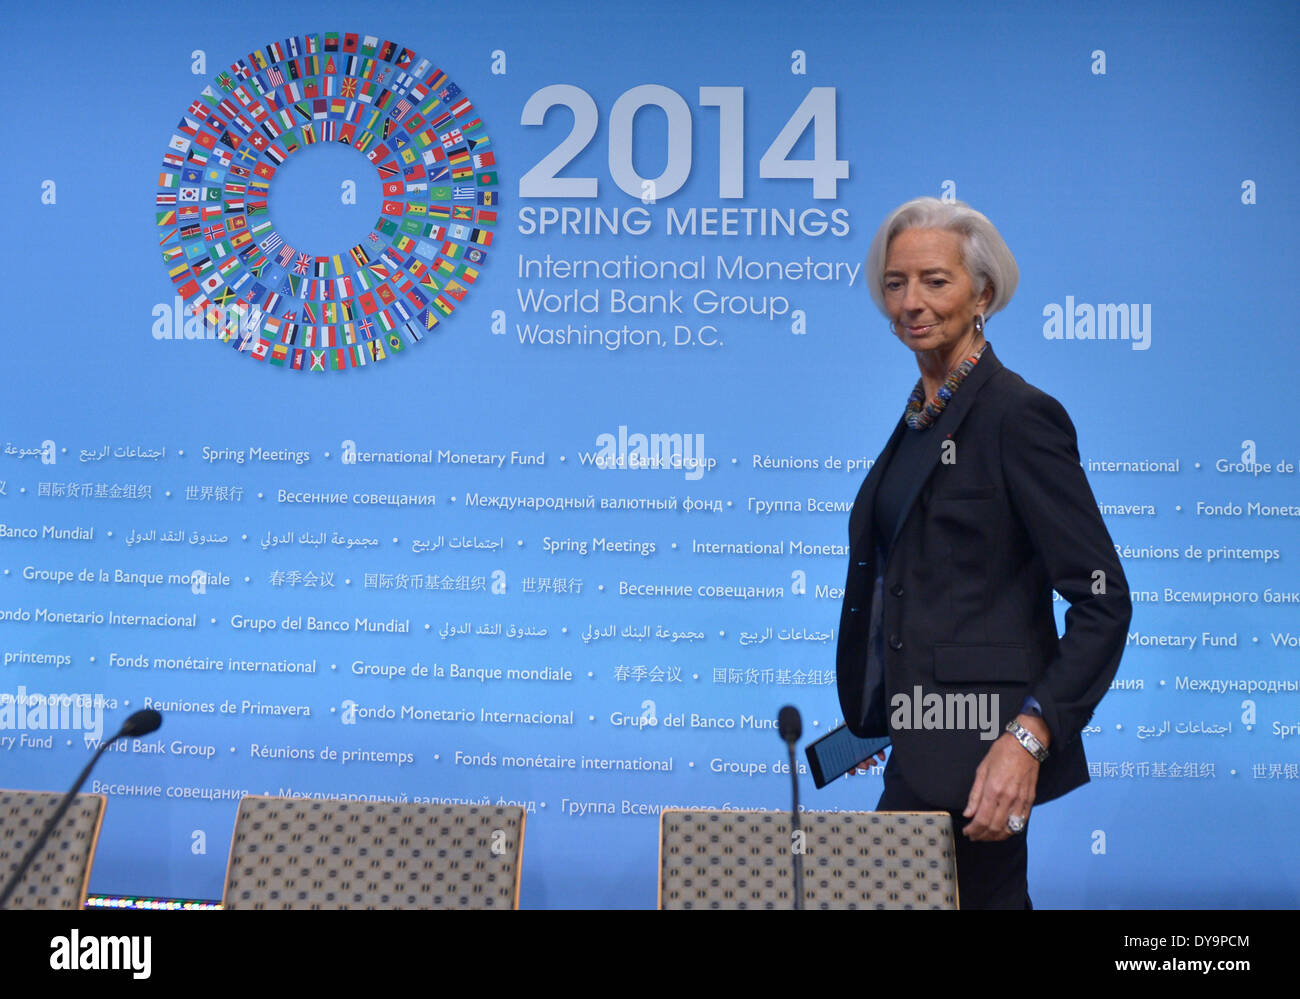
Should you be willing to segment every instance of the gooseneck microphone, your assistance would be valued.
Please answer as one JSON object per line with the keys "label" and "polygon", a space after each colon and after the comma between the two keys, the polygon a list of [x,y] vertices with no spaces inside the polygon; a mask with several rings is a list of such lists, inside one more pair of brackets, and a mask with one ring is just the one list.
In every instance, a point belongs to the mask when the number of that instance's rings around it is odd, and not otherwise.
{"label": "gooseneck microphone", "polygon": [[59,805],[0,892],[0,910],[4,909],[17,886],[70,806],[73,799],[104,752],[117,740],[124,737],[140,737],[156,731],[162,725],[162,717],[156,710],[144,709],[130,715],[115,734],[101,745],[79,776],[73,786],[60,801]]}
{"label": "gooseneck microphone", "polygon": [[790,845],[793,875],[794,907],[797,911],[803,909],[802,871],[801,867],[802,851],[802,839],[799,820],[798,776],[795,755],[795,744],[802,734],[802,725],[800,713],[795,707],[788,705],[781,708],[778,714],[778,732],[787,745],[792,783],[791,841]]}

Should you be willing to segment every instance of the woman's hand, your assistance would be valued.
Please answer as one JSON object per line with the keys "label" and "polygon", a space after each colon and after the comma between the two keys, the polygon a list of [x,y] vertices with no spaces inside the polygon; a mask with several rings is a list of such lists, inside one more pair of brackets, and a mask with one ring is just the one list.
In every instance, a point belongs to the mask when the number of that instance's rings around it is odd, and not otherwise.
{"label": "woman's hand", "polygon": [[1015,834],[1008,827],[1008,816],[1015,815],[1027,821],[1034,800],[1040,764],[1010,733],[1003,733],[994,743],[977,769],[964,816],[973,820],[961,830],[971,841],[1001,841]]}
{"label": "woman's hand", "polygon": [[884,764],[886,756],[885,752],[883,749],[873,757],[869,757],[861,761],[847,772],[849,776],[853,776],[859,773],[866,773],[875,763]]}

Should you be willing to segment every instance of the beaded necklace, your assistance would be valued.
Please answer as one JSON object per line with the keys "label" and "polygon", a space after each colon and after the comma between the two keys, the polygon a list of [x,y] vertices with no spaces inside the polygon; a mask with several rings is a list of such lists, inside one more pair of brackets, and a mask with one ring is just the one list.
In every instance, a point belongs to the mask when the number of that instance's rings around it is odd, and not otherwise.
{"label": "beaded necklace", "polygon": [[988,345],[987,341],[978,351],[967,357],[952,369],[932,400],[925,401],[923,380],[919,378],[908,400],[904,416],[907,426],[914,430],[924,430],[934,424],[955,392],[981,357]]}

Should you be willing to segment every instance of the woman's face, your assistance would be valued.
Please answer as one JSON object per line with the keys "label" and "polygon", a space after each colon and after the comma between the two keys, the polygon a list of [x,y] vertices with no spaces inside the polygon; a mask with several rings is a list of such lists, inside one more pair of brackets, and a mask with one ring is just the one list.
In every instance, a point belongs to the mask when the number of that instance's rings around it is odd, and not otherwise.
{"label": "woman's face", "polygon": [[884,277],[884,293],[886,308],[899,339],[913,351],[939,351],[942,355],[950,352],[972,333],[975,315],[984,312],[992,298],[992,287],[988,286],[977,296],[962,259],[962,236],[949,230],[912,228],[897,234],[889,244]]}

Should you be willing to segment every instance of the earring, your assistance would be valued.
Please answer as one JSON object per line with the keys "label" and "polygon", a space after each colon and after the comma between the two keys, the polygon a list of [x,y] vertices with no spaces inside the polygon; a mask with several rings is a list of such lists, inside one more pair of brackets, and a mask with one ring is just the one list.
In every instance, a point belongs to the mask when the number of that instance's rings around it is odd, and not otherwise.
{"label": "earring", "polygon": [[976,333],[982,335],[984,330],[984,318],[982,314],[976,314],[974,318],[974,329]]}

